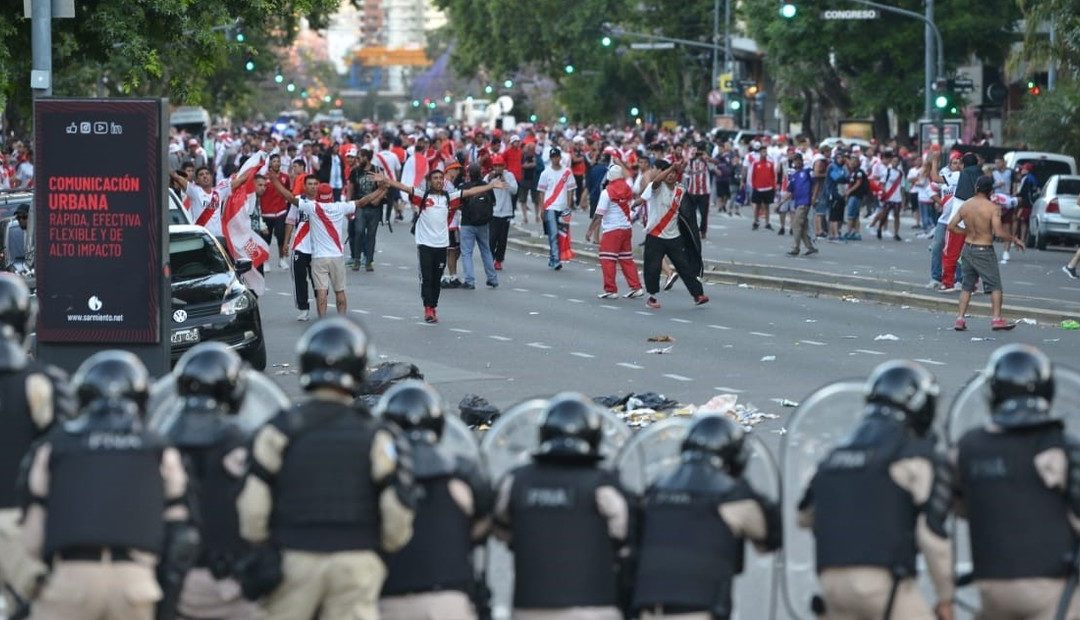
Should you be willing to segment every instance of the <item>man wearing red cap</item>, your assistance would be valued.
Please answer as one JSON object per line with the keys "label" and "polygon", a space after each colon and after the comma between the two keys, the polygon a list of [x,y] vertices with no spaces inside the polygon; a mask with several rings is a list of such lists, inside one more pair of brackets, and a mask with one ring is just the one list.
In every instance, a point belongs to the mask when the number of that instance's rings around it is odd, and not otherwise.
{"label": "man wearing red cap", "polygon": [[[319,183],[315,177],[310,176],[305,179],[305,197],[295,196],[284,187],[277,178],[271,177],[270,181],[278,191],[285,195],[289,202],[297,205],[300,214],[307,217],[310,232],[312,251],[311,274],[314,281],[317,314],[321,318],[326,314],[329,288],[334,287],[337,313],[344,314],[348,311],[345,284],[345,271],[343,238],[346,218],[370,203],[379,203],[387,192],[384,187],[353,202],[333,202],[333,189],[329,183]],[[312,192],[316,198],[311,199]]]}
{"label": "man wearing red cap", "polygon": [[[639,298],[643,293],[632,251],[632,225],[631,204],[634,198],[632,190],[625,180],[627,173],[621,162],[617,161],[610,166],[606,175],[607,186],[601,191],[593,218],[585,237],[587,241],[598,237],[600,262],[603,278],[603,292],[597,296],[602,299],[618,298],[618,286],[616,282],[616,266],[620,267],[630,289],[625,298]],[[602,234],[597,235],[599,229]]]}
{"label": "man wearing red cap", "polygon": [[509,168],[509,163],[504,155],[494,155],[491,161],[493,170],[487,177],[487,182],[497,179],[502,179],[506,184],[506,189],[494,189],[495,201],[492,220],[489,225],[491,251],[496,272],[500,270],[505,259],[510,222],[514,215],[514,203],[518,189],[518,182],[516,177]]}

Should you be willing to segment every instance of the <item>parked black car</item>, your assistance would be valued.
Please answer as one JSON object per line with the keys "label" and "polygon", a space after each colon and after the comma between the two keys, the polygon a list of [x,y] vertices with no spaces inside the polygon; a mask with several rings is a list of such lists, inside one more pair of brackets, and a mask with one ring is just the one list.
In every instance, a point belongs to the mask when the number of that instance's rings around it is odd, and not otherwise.
{"label": "parked black car", "polygon": [[266,366],[266,351],[257,296],[246,287],[240,277],[252,268],[251,262],[246,260],[233,261],[218,241],[204,227],[189,225],[170,225],[169,230],[169,248],[172,285],[171,344],[171,360],[173,365],[186,350],[203,341],[219,341],[233,348],[255,369],[264,370]]}

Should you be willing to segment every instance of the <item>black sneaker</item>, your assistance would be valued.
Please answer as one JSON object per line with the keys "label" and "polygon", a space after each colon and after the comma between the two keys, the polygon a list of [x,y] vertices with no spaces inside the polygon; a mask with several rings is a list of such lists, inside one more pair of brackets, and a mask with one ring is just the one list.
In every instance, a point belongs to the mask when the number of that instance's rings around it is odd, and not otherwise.
{"label": "black sneaker", "polygon": [[1068,265],[1066,265],[1061,268],[1066,275],[1072,279],[1076,279],[1080,278],[1075,267],[1071,267]]}
{"label": "black sneaker", "polygon": [[774,230],[774,229],[770,223],[766,223],[765,225],[765,229],[770,231]]}
{"label": "black sneaker", "polygon": [[755,220],[752,225],[752,230],[758,230],[759,228],[759,222]]}
{"label": "black sneaker", "polygon": [[455,277],[450,279],[448,284],[448,288],[456,289],[461,288],[463,284],[462,281]]}
{"label": "black sneaker", "polygon": [[893,237],[895,241],[900,242],[902,241],[902,239],[898,234]]}
{"label": "black sneaker", "polygon": [[882,240],[882,230],[879,228],[877,231],[876,236],[878,240]]}
{"label": "black sneaker", "polygon": [[[784,227],[782,225],[779,229],[778,236],[783,236],[785,233],[786,232]],[[767,226],[767,228],[771,230],[771,227]]]}
{"label": "black sneaker", "polygon": [[475,285],[473,283],[469,282],[464,282],[459,285],[460,288],[467,290],[473,290],[475,289]]}
{"label": "black sneaker", "polygon": [[489,287],[495,289],[493,288],[498,288],[499,285],[497,281],[487,281],[486,284]]}

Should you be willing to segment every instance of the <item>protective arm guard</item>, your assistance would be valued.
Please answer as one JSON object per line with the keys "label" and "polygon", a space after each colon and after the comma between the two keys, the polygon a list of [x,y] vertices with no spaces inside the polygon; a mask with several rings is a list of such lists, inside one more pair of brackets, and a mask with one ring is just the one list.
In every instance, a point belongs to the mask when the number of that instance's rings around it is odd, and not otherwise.
{"label": "protective arm guard", "polygon": [[755,542],[761,550],[770,552],[778,550],[781,547],[783,538],[782,533],[782,523],[781,512],[778,504],[762,496],[755,493],[755,500],[759,505],[765,520],[766,528],[766,535],[763,540]]}
{"label": "protective arm guard", "polygon": [[414,473],[412,450],[411,444],[402,432],[394,424],[386,424],[381,428],[392,437],[396,454],[396,464],[393,474],[382,483],[384,488],[388,486],[393,488],[395,495],[402,506],[414,512],[422,496],[423,490],[421,485],[417,484]]}
{"label": "protective arm guard", "polygon": [[1071,513],[1075,516],[1080,517],[1080,441],[1073,437],[1067,437],[1065,448],[1067,460],[1067,467],[1065,493],[1068,507]]}
{"label": "protective arm guard", "polygon": [[43,371],[52,384],[53,392],[54,422],[73,419],[78,414],[78,404],[67,373],[60,368],[50,365],[45,365]]}
{"label": "protective arm guard", "polygon": [[952,501],[954,489],[952,469],[944,454],[937,452],[929,457],[931,462],[933,479],[931,483],[930,493],[922,508],[928,528],[938,537],[947,538],[946,524]]}
{"label": "protective arm guard", "polygon": [[474,512],[472,517],[474,522],[484,519],[491,515],[494,509],[495,497],[494,490],[490,480],[487,476],[475,463],[459,457],[457,461],[457,474],[469,487],[473,494]]}
{"label": "protective arm guard", "polygon": [[178,604],[186,575],[195,565],[198,559],[201,547],[201,539],[198,529],[192,524],[185,522],[166,522],[166,535],[163,555],[158,565],[157,576],[163,595],[157,606],[156,620],[175,620],[178,616]]}

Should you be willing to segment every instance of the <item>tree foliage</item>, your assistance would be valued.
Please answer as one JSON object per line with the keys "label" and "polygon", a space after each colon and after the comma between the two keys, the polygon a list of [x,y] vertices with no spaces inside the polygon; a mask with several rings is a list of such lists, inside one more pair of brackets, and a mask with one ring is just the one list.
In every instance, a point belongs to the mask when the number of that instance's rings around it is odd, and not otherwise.
{"label": "tree foliage", "polygon": [[[274,49],[288,44],[295,36],[300,18],[307,17],[315,28],[322,26],[339,5],[338,0],[77,0],[75,19],[53,19],[53,44],[54,94],[62,96],[92,95],[102,86],[108,94],[168,96],[173,102],[207,106],[222,112],[244,106],[254,84],[253,75],[274,70]],[[6,103],[6,119],[21,129],[26,123],[30,103],[29,74],[31,62],[30,20],[22,18],[23,0],[0,0],[0,38],[0,93]],[[246,39],[239,43],[227,27],[238,23]],[[254,60],[258,71],[246,72],[243,66],[248,56]]]}
{"label": "tree foliage", "polygon": [[[741,5],[751,34],[766,53],[766,67],[776,82],[782,105],[791,113],[801,113],[810,101],[819,101],[842,116],[850,115],[874,118],[881,124],[887,109],[892,109],[903,121],[919,118],[923,107],[924,53],[924,23],[914,18],[887,13],[874,20],[823,20],[823,10],[837,8],[835,0],[793,0],[799,10],[793,19],[785,19],[778,13],[776,0],[748,0]],[[1003,63],[1008,47],[1017,39],[1012,30],[1020,15],[1015,0],[940,0],[936,3],[935,20],[944,40],[946,70],[951,73],[957,65],[966,64],[972,55],[994,65]],[[922,0],[890,0],[887,4],[919,13],[923,12]]]}

